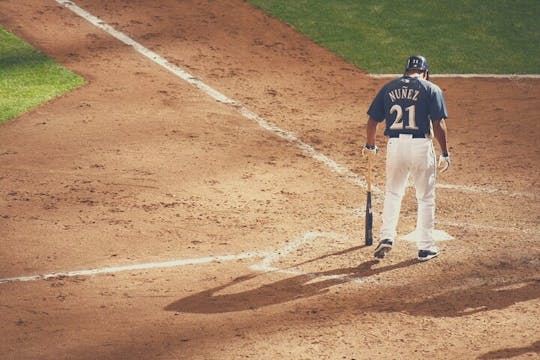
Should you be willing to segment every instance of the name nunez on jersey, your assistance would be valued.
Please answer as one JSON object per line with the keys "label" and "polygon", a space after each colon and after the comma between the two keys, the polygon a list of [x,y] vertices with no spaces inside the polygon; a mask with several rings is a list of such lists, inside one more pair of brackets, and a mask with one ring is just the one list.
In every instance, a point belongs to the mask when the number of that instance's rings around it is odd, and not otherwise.
{"label": "name nunez on jersey", "polygon": [[388,94],[392,102],[395,102],[397,98],[398,99],[407,99],[415,101],[417,101],[420,93],[420,90],[410,89],[406,87],[403,87],[399,89],[395,89],[389,92]]}

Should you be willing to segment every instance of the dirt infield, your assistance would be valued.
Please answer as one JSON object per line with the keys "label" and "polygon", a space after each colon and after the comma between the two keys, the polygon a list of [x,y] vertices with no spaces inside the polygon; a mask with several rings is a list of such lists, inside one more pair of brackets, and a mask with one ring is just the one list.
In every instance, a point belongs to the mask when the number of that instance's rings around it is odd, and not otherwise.
{"label": "dirt infield", "polygon": [[[418,264],[414,244],[402,239],[388,259],[374,262],[371,248],[362,247],[365,161],[359,155],[365,140],[366,108],[384,79],[374,79],[241,0],[174,1],[80,0],[76,4],[238,103],[228,104],[217,101],[54,1],[4,0],[0,2],[0,24],[87,79],[88,85],[0,126],[0,312],[2,321],[0,359],[475,359],[540,358],[540,270],[539,219],[540,122],[538,118],[540,79],[449,79],[433,77],[446,93],[450,117],[448,124],[453,161],[451,171],[438,179],[437,227],[455,238],[440,243],[441,257]],[[399,232],[402,236],[414,230],[416,207],[411,190],[405,196]],[[296,138],[290,140],[245,117],[245,108]],[[374,171],[376,188],[384,188],[384,160],[382,155]],[[376,191],[375,220],[378,229],[381,195]],[[321,154],[343,167],[333,167],[317,158]],[[43,280],[38,275],[66,273]],[[379,134],[379,144],[384,152],[384,138]],[[311,153],[298,144],[312,146]]]}

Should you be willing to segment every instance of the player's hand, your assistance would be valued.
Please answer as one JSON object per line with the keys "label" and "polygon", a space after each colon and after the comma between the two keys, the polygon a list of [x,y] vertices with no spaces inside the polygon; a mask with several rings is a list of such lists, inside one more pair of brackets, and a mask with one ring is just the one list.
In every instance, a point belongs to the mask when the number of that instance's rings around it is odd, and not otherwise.
{"label": "player's hand", "polygon": [[366,144],[363,148],[362,151],[362,155],[363,157],[367,157],[369,159],[373,159],[376,155],[378,151],[378,147],[375,145],[370,146]]}
{"label": "player's hand", "polygon": [[449,153],[444,153],[440,155],[438,163],[439,170],[441,173],[446,172],[449,168],[451,164],[450,155]]}

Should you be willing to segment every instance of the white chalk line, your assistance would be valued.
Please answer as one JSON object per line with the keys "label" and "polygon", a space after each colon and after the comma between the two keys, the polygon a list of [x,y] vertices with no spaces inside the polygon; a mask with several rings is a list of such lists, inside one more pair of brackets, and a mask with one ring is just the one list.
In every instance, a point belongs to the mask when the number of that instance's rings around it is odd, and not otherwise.
{"label": "white chalk line", "polygon": [[0,279],[0,284],[4,283],[25,282],[58,278],[81,276],[89,276],[101,274],[108,274],[129,271],[156,269],[193,265],[239,260],[266,256],[269,252],[245,252],[234,255],[211,256],[191,259],[182,259],[160,262],[155,262],[117,266],[108,267],[84,270],[78,270],[55,272],[37,275],[13,277]]}
{"label": "white chalk line", "polygon": [[311,280],[338,280],[344,282],[352,282],[357,284],[366,283],[366,279],[344,275],[320,275],[308,273],[295,268],[285,269],[278,268],[272,265],[280,259],[285,257],[295,250],[300,248],[306,244],[323,238],[334,242],[344,240],[350,243],[355,243],[351,239],[345,236],[330,232],[326,232],[310,231],[282,247],[273,251],[245,252],[233,255],[211,256],[199,258],[187,259],[179,259],[170,261],[145,263],[80,270],[76,270],[55,272],[26,276],[3,278],[0,279],[0,284],[14,283],[19,282],[29,282],[52,279],[59,279],[68,277],[87,276],[125,272],[167,268],[176,267],[233,261],[255,258],[263,258],[260,262],[250,266],[249,269],[255,271],[265,273],[277,273],[289,275],[305,275]]}
{"label": "white chalk line", "polygon": [[506,196],[511,197],[522,197],[531,199],[535,199],[537,196],[535,193],[510,191],[499,189],[492,187],[469,186],[463,185],[459,185],[447,184],[439,183],[441,184],[436,184],[436,188],[449,190],[453,190],[472,193],[489,194]]}
{"label": "white chalk line", "polygon": [[[540,74],[476,74],[430,74],[430,77],[435,78],[483,78],[506,79],[540,79]],[[393,78],[402,76],[404,74],[367,74],[373,78]]]}
{"label": "white chalk line", "polygon": [[305,275],[308,279],[321,281],[328,280],[338,280],[344,282],[351,282],[357,284],[363,284],[369,282],[374,282],[364,278],[345,275],[324,275],[309,273],[293,268],[284,269],[273,266],[273,263],[286,256],[295,250],[300,248],[305,244],[323,238],[333,241],[340,241],[344,240],[354,244],[354,242],[347,237],[333,232],[326,232],[310,231],[312,232],[307,232],[301,237],[291,242],[284,247],[276,251],[270,253],[259,263],[250,266],[249,269],[266,273],[277,273],[289,275]]}
{"label": "white chalk line", "polygon": [[534,235],[538,234],[538,230],[532,229],[522,229],[501,227],[486,225],[478,224],[464,223],[448,221],[441,220],[437,220],[436,223],[441,225],[454,227],[461,228],[466,228],[470,229],[496,233],[507,233],[518,234],[520,233],[530,235]]}
{"label": "white chalk line", "polygon": [[[132,47],[136,51],[142,55],[166,69],[181,79],[196,87],[214,99],[231,107],[248,119],[256,123],[262,128],[272,133],[294,145],[306,153],[312,158],[324,164],[328,167],[335,173],[347,179],[354,184],[364,187],[367,187],[365,180],[345,167],[324,155],[318,152],[311,146],[303,142],[294,134],[284,130],[260,117],[237,101],[230,98],[209,86],[191,74],[170,62],[156,53],[145,47],[128,36],[118,31],[100,19],[81,8],[71,1],[63,0],[56,0],[57,2],[125,44]],[[373,191],[380,191],[375,186]]]}
{"label": "white chalk line", "polygon": [[[234,109],[246,118],[253,121],[262,128],[285,140],[298,148],[307,154],[312,158],[325,165],[333,172],[346,179],[351,183],[366,189],[367,184],[363,177],[353,172],[345,166],[338,163],[327,156],[317,151],[310,145],[303,142],[293,133],[282,129],[276,125],[264,119],[237,101],[228,97],[217,90],[209,86],[199,79],[183,69],[173,64],[158,54],[140,44],[130,37],[123,33],[118,31],[94,15],[76,5],[74,2],[66,0],[55,0],[60,4],[64,6],[76,14],[112,36],[121,42],[131,47],[140,54],[171,72],[176,76],[199,89],[217,101],[226,104]],[[478,187],[439,184],[437,186],[443,189],[449,189],[477,193],[490,193],[495,191],[503,193],[502,190],[486,189]],[[375,193],[382,193],[382,189],[372,184],[372,191]],[[518,196],[519,193],[512,193]]]}
{"label": "white chalk line", "polygon": [[[478,230],[482,231],[486,231],[496,233],[500,233],[521,234],[534,235],[538,233],[538,230],[534,229],[527,229],[510,227],[500,227],[489,225],[468,223],[466,222],[448,221],[436,219],[435,222],[436,225],[448,226],[460,228],[465,228],[470,229],[476,231]],[[360,207],[353,210],[353,215],[361,217],[365,216],[365,207]]]}

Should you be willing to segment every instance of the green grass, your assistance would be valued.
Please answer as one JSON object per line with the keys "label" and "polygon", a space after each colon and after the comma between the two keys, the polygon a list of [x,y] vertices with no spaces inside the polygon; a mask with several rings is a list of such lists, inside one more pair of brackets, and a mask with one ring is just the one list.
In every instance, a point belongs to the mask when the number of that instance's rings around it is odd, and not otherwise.
{"label": "green grass", "polygon": [[540,0],[428,0],[406,1],[398,0],[247,0],[251,3],[294,27],[322,46],[329,49],[360,68],[372,73],[401,73],[407,57],[413,54],[421,54],[427,57],[433,73],[455,73],[540,74],[540,28],[537,24],[540,14]]}
{"label": "green grass", "polygon": [[50,58],[32,48],[30,45],[0,27],[0,123],[13,118],[37,106],[84,84],[84,79],[67,70]]}

